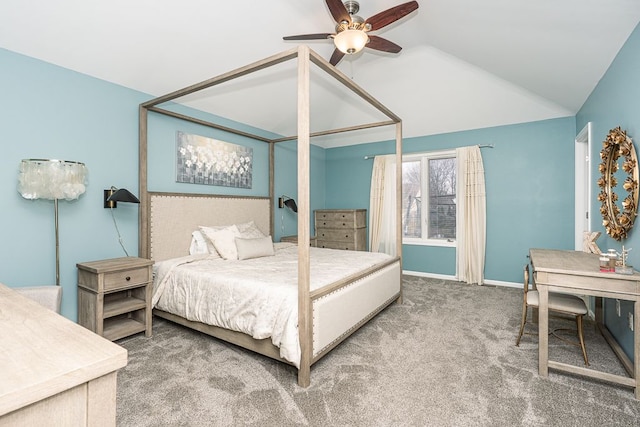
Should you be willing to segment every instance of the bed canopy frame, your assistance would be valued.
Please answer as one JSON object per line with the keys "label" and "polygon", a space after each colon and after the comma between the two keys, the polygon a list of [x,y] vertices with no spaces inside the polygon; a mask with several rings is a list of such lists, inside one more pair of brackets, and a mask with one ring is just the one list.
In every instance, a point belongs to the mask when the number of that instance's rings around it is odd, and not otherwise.
{"label": "bed canopy frame", "polygon": [[[298,384],[306,388],[310,383],[310,368],[312,363],[312,311],[310,289],[310,173],[310,138],[385,126],[395,125],[396,153],[396,218],[401,219],[402,173],[402,122],[400,118],[306,45],[301,45],[295,48],[272,56],[229,72],[175,91],[140,104],[139,109],[139,187],[141,206],[139,213],[139,255],[144,258],[150,258],[150,192],[148,188],[148,113],[152,112],[265,142],[269,144],[269,202],[270,231],[273,236],[274,220],[274,172],[275,143],[297,140],[297,185],[298,219],[298,236],[298,325],[301,354],[300,366],[298,370]],[[272,139],[182,114],[159,107],[160,105],[220,84],[267,68],[297,58],[297,135]],[[314,64],[364,101],[386,116],[389,120],[315,132],[310,131],[310,63]],[[396,241],[397,255],[401,260],[402,242],[401,221],[396,222]],[[402,298],[401,292],[398,301]]]}

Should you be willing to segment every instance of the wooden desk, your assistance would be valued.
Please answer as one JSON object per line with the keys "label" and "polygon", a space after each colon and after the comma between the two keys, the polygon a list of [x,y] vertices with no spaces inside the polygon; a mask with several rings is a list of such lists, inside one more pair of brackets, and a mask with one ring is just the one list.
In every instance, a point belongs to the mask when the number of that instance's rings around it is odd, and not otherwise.
{"label": "wooden desk", "polygon": [[[593,378],[634,388],[636,399],[640,399],[640,305],[640,273],[636,272],[632,275],[625,275],[613,273],[603,273],[599,271],[598,255],[576,251],[539,249],[530,249],[530,257],[539,296],[539,376],[547,377],[549,368]],[[631,378],[548,360],[548,295],[549,291],[634,301],[634,355],[633,374]]]}
{"label": "wooden desk", "polygon": [[116,371],[127,364],[127,350],[103,338],[10,289],[0,283],[0,427],[60,425],[69,426],[116,426]]}

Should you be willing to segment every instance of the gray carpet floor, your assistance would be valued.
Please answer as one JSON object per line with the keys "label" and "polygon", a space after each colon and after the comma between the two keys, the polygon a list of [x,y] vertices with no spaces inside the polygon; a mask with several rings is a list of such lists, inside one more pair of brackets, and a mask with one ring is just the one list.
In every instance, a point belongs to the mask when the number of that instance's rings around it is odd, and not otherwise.
{"label": "gray carpet floor", "polygon": [[[525,335],[519,347],[514,346],[519,325],[522,291],[514,288],[472,286],[455,282],[404,276],[404,303],[393,304],[311,368],[311,387],[299,388],[294,368],[160,319],[154,318],[153,337],[147,338],[140,334],[117,342],[128,350],[128,365],[118,373],[117,420],[119,426],[478,426],[640,426],[640,402],[635,400],[631,389],[551,371],[547,379],[537,375],[537,336]],[[585,329],[586,344],[592,368],[624,375],[622,366],[592,323],[587,321]],[[551,336],[550,341],[550,359],[582,365],[581,350]],[[571,322],[551,319],[551,327],[574,326]],[[526,330],[536,332],[531,323]]]}

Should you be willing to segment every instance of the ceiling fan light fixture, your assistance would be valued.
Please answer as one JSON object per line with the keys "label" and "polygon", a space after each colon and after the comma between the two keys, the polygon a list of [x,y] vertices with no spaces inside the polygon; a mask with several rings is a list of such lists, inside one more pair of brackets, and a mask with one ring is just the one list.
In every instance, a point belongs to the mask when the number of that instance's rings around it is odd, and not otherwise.
{"label": "ceiling fan light fixture", "polygon": [[368,34],[361,30],[347,29],[340,32],[334,37],[334,42],[337,49],[346,54],[355,54],[363,49],[369,40]]}

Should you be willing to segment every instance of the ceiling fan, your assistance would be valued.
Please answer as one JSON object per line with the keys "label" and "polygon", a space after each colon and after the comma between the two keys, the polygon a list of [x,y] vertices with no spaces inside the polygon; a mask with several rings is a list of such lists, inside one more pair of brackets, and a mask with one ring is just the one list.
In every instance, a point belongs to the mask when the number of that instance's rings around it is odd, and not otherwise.
{"label": "ceiling fan", "polygon": [[418,1],[410,1],[391,8],[377,14],[365,20],[356,14],[359,10],[359,3],[355,1],[325,0],[330,12],[336,22],[335,33],[326,33],[308,34],[282,37],[286,40],[310,40],[333,39],[336,47],[329,62],[335,67],[345,55],[357,53],[365,47],[385,52],[396,53],[400,52],[402,48],[396,44],[379,36],[368,34],[369,32],[378,30],[404,17],[418,8]]}

